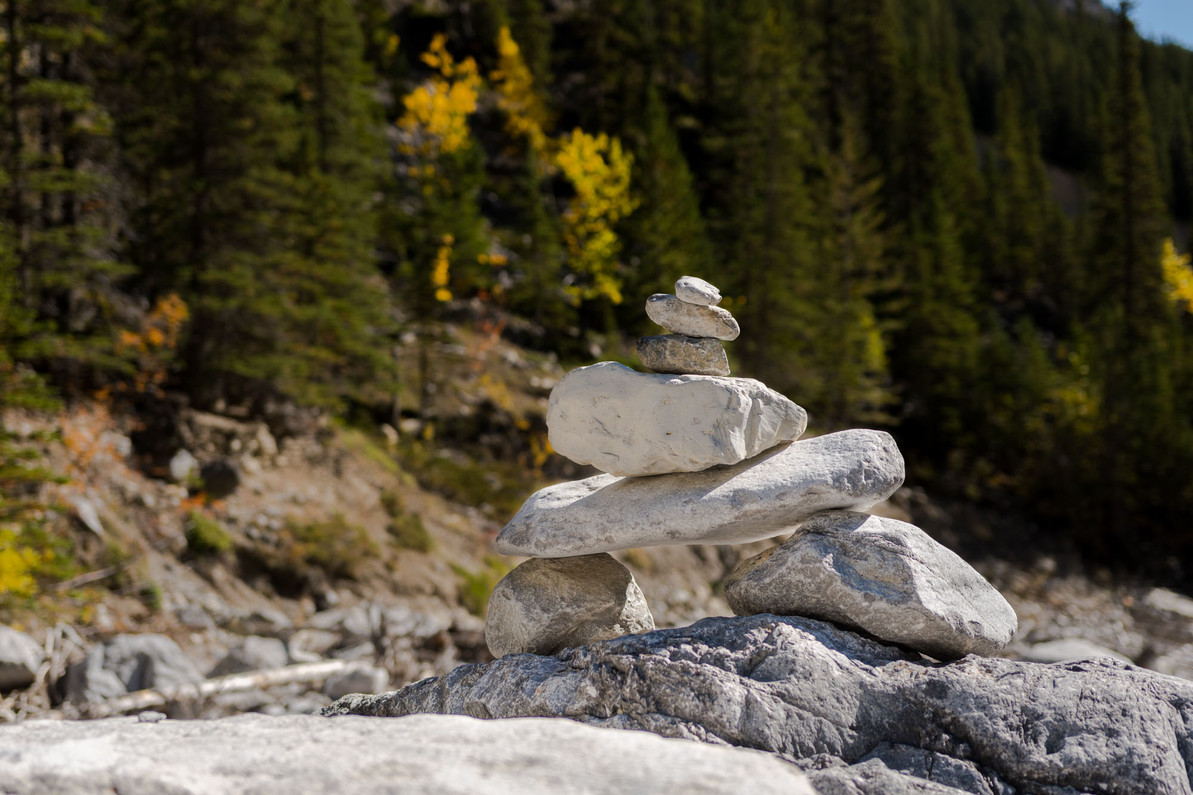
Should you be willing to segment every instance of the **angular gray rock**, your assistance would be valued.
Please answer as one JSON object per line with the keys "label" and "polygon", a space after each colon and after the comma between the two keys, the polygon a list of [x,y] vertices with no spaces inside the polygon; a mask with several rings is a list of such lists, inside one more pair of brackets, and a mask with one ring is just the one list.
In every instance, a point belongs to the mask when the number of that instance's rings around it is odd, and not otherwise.
{"label": "angular gray rock", "polygon": [[0,692],[26,687],[34,683],[38,671],[45,659],[43,648],[30,636],[8,626],[0,625]]}
{"label": "angular gray rock", "polygon": [[590,793],[597,795],[650,792],[737,793],[745,781],[757,795],[816,795],[804,775],[791,765],[758,751],[721,747],[641,733],[606,730],[564,720],[540,718],[488,722],[460,716],[420,716],[384,721],[360,717],[341,717],[244,715],[220,720],[140,722],[134,717],[87,721],[34,721],[0,728],[0,779],[7,795],[106,795],[110,793],[180,793],[222,795],[288,795],[292,793],[402,793],[410,795],[454,795],[542,793]]}
{"label": "angular gray rock", "polygon": [[736,339],[740,334],[740,326],[731,313],[722,308],[714,306],[702,306],[682,301],[672,294],[654,294],[646,300],[646,313],[651,320],[672,333],[695,337],[705,337],[728,341]]}
{"label": "angular gray rock", "polygon": [[852,766],[832,773],[837,792],[905,793],[942,791],[907,787],[863,788],[857,782],[886,776],[882,769],[948,774],[939,784],[981,793],[1061,793],[1100,792],[1133,795],[1190,793],[1188,759],[1193,753],[1193,683],[1107,660],[1046,665],[972,656],[950,664],[928,663],[910,654],[813,619],[767,616],[705,619],[693,625],[612,640],[550,656],[511,656],[484,665],[468,665],[386,695],[342,699],[324,713],[398,716],[423,712],[465,714],[478,717],[563,716],[591,725],[651,731],[663,735],[767,750],[807,768]]}
{"label": "angular gray rock", "polygon": [[212,677],[257,670],[276,669],[289,664],[290,658],[286,643],[279,639],[259,636],[247,636],[234,647],[208,672],[208,676]]}
{"label": "angular gray rock", "polygon": [[334,700],[353,693],[379,693],[389,686],[389,677],[386,670],[369,665],[360,665],[341,673],[329,677],[324,683],[322,691],[325,695]]}
{"label": "angular gray rock", "polygon": [[712,338],[699,338],[680,335],[663,335],[638,338],[636,347],[638,355],[645,367],[658,373],[728,376],[730,371],[726,354],[722,343]]}
{"label": "angular gray rock", "polygon": [[913,525],[893,519],[846,511],[832,511],[812,517],[785,543],[741,562],[725,580],[725,597],[737,615],[768,613],[819,618],[862,630],[882,640],[901,644],[939,659],[955,659],[971,653],[992,654],[1010,642],[1017,627],[1017,615],[1001,594],[964,560]]}
{"label": "angular gray rock", "polygon": [[487,645],[495,657],[522,653],[549,654],[567,648],[655,629],[654,620],[644,597],[628,568],[605,553],[567,558],[533,558],[520,564],[497,584],[489,598],[485,631]]}
{"label": "angular gray rock", "polygon": [[72,666],[66,671],[64,687],[65,700],[76,703],[100,700],[143,689],[160,688],[202,681],[205,677],[174,641],[163,635],[151,634],[117,635],[91,650],[83,661]]}
{"label": "angular gray rock", "polygon": [[675,294],[678,299],[686,303],[703,306],[716,306],[722,299],[719,289],[710,283],[697,277],[689,276],[683,276],[675,282]]}
{"label": "angular gray rock", "polygon": [[802,520],[831,508],[864,510],[889,497],[904,481],[904,461],[891,435],[881,431],[849,430],[784,445],[733,466],[689,473],[643,478],[618,478],[606,475],[550,486],[532,495],[496,538],[496,549],[503,554],[537,557],[561,557],[656,545],[745,543],[769,538],[792,530]]}
{"label": "angular gray rock", "polygon": [[755,379],[691,375],[642,374],[616,362],[602,362],[571,371],[552,389],[546,420],[552,449],[576,463],[589,464],[612,475],[634,476],[696,471],[748,459],[780,443],[798,438],[806,428],[807,411]]}

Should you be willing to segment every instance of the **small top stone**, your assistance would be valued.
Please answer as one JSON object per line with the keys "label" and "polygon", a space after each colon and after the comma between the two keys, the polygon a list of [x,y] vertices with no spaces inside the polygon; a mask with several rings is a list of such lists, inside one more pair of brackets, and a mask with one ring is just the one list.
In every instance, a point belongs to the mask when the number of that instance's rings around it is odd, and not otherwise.
{"label": "small top stone", "polygon": [[697,277],[689,276],[682,276],[675,284],[675,294],[678,299],[686,303],[703,306],[715,306],[723,299],[717,287],[706,281]]}

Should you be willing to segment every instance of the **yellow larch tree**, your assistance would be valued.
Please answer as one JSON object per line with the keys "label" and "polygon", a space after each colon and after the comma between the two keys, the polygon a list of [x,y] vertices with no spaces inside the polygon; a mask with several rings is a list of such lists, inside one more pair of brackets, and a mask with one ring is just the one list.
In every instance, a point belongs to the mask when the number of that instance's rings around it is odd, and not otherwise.
{"label": "yellow larch tree", "polygon": [[1192,258],[1189,254],[1179,255],[1172,239],[1168,238],[1164,241],[1161,259],[1161,264],[1165,283],[1171,299],[1179,304],[1183,304],[1185,311],[1193,313],[1193,268],[1189,267]]}
{"label": "yellow larch tree", "polygon": [[565,287],[574,300],[604,297],[615,303],[621,302],[620,281],[617,274],[620,243],[613,226],[634,210],[637,203],[630,190],[633,156],[623,150],[619,140],[603,133],[593,136],[577,128],[563,138],[554,163],[573,185],[575,192],[562,217],[570,267],[576,277],[575,282]]}

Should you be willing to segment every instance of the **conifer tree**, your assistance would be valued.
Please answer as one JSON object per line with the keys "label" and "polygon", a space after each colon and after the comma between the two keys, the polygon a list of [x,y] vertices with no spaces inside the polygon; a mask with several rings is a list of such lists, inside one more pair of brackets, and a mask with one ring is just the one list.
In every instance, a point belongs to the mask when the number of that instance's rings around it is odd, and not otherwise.
{"label": "conifer tree", "polygon": [[714,272],[712,280],[723,280],[726,305],[739,319],[745,332],[730,352],[740,359],[745,374],[763,380],[782,391],[798,384],[801,394],[820,393],[823,374],[807,361],[817,324],[816,276],[809,239],[809,220],[813,216],[805,173],[811,161],[811,123],[804,110],[808,86],[801,71],[807,66],[792,28],[793,20],[764,0],[705,8],[705,36],[708,49],[705,108],[717,111],[704,126],[710,232],[718,247],[716,254],[724,269],[724,278]]}
{"label": "conifer tree", "polygon": [[[711,273],[713,263],[711,245],[700,213],[691,175],[666,111],[657,91],[651,88],[645,97],[644,124],[639,140],[634,144],[635,161],[633,191],[640,205],[624,224],[626,246],[625,257],[630,266],[627,271],[625,290],[628,295],[647,295],[658,292],[672,292],[674,280],[682,275]],[[631,315],[624,326],[641,320],[641,309],[637,302],[630,302]]]}
{"label": "conifer tree", "polygon": [[112,125],[107,110],[96,101],[90,59],[105,42],[101,5],[84,0],[34,0],[6,3],[0,23],[4,29],[4,61],[0,138],[0,166],[7,177],[0,202],[9,233],[22,302],[39,320],[25,353],[58,371],[60,382],[74,386],[81,365],[115,369],[119,364],[112,350],[116,327],[113,282],[128,271],[116,261],[112,231],[117,216],[112,187],[99,175],[110,168],[108,141]]}
{"label": "conifer tree", "polygon": [[382,389],[374,376],[382,369],[387,318],[386,283],[376,267],[375,240],[377,213],[374,199],[383,157],[377,115],[369,95],[373,76],[362,61],[363,42],[348,0],[291,0],[285,68],[295,81],[299,136],[293,161],[285,165],[296,180],[296,212],[291,236],[277,276],[279,284],[294,298],[295,324],[285,343],[290,350],[297,349],[309,364],[303,381],[287,384],[289,393],[316,402],[335,396],[365,397],[368,389]]}

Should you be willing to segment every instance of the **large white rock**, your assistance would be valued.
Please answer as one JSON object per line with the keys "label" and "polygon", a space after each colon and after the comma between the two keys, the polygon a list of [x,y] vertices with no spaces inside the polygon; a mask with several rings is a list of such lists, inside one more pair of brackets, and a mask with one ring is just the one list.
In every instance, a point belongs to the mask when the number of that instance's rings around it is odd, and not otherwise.
{"label": "large white rock", "polygon": [[250,714],[217,720],[139,722],[135,717],[88,721],[32,721],[0,728],[0,790],[17,795],[140,793],[186,793],[192,795],[280,795],[335,792],[455,795],[545,793],[591,793],[595,795],[648,792],[737,793],[747,781],[752,794],[815,795],[805,776],[792,764],[764,752],[662,737],[646,732],[599,728],[560,718],[485,720],[461,716],[419,715],[400,718],[290,716],[278,717]]}
{"label": "large white rock", "polygon": [[768,538],[787,532],[815,513],[836,508],[864,510],[892,495],[904,479],[904,461],[891,435],[875,430],[850,430],[784,445],[731,467],[646,478],[622,478],[606,475],[550,486],[532,495],[496,538],[496,549],[503,554],[539,557],[563,557],[655,545],[744,543]]}
{"label": "large white rock", "polygon": [[730,341],[736,339],[740,333],[740,326],[731,313],[722,308],[714,306],[703,306],[682,301],[674,295],[664,294],[655,294],[646,299],[646,312],[649,318],[672,333],[695,337],[707,337]]}
{"label": "large white rock", "polygon": [[643,594],[628,568],[605,553],[566,558],[536,558],[523,562],[498,583],[489,599],[485,630],[486,643],[495,657],[518,653],[552,654],[560,650],[655,629],[654,621]]}
{"label": "large white rock", "polygon": [[715,306],[723,299],[717,287],[706,281],[697,277],[689,276],[684,276],[675,282],[675,294],[678,299],[686,303],[704,306]]}
{"label": "large white rock", "polygon": [[569,372],[552,390],[546,418],[552,449],[576,463],[589,464],[612,475],[631,476],[698,471],[720,464],[734,464],[758,454],[778,444],[798,438],[807,426],[806,410],[754,379],[691,375],[642,374],[615,362],[603,362]]}
{"label": "large white rock", "polygon": [[832,511],[809,519],[787,542],[740,563],[725,582],[725,597],[738,616],[768,613],[816,618],[863,630],[882,640],[898,643],[940,659],[955,659],[970,653],[989,655],[1009,643],[1017,628],[1017,615],[999,592],[961,558],[910,523],[848,511]]}

